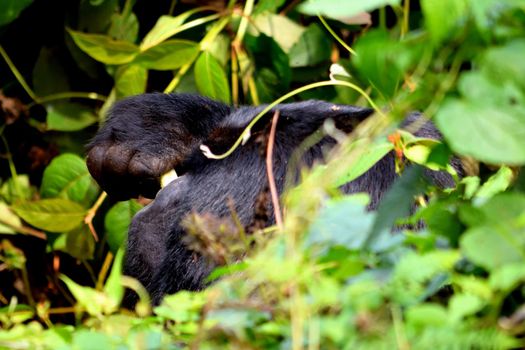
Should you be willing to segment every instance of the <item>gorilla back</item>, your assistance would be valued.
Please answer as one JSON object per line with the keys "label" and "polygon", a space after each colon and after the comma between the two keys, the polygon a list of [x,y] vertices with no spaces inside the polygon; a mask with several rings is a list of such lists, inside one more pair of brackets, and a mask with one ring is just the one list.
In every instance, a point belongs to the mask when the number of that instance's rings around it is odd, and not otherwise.
{"label": "gorilla back", "polygon": [[[267,190],[268,182],[266,174],[264,139],[274,110],[279,110],[280,115],[277,126],[273,156],[273,171],[278,192],[282,193],[290,157],[296,148],[309,136],[318,131],[326,119],[331,118],[339,129],[348,132],[359,122],[371,114],[371,110],[347,105],[338,105],[321,101],[310,101],[278,105],[254,126],[250,140],[225,159],[215,160],[206,158],[198,147],[204,143],[216,154],[224,152],[231,146],[251,120],[261,111],[263,107],[241,107],[236,109],[200,96],[183,94],[144,94],[120,101],[111,110],[107,121],[88,146],[88,167],[92,175],[109,195],[119,199],[126,199],[142,195],[155,200],[135,215],[129,230],[124,273],[140,280],[157,304],[163,295],[183,289],[194,290],[202,288],[213,264],[187,248],[182,239],[186,233],[182,223],[189,213],[211,214],[218,218],[231,216],[232,208],[244,227],[252,224],[255,216],[254,205],[258,197]],[[361,177],[341,187],[345,193],[367,192],[371,199],[370,209],[376,208],[382,196],[396,178],[393,155],[388,154]],[[336,143],[329,137],[323,137],[321,141],[304,152],[300,164],[307,167],[323,160],[323,152]],[[437,185],[444,187],[454,186],[453,180],[447,173],[429,172],[430,176]],[[180,177],[159,191],[160,177],[171,169],[175,169]],[[431,123],[425,123],[417,134],[426,137],[439,138],[440,134]],[[273,210],[268,202],[268,225],[274,223]],[[414,115],[408,118],[408,122],[418,117]]]}

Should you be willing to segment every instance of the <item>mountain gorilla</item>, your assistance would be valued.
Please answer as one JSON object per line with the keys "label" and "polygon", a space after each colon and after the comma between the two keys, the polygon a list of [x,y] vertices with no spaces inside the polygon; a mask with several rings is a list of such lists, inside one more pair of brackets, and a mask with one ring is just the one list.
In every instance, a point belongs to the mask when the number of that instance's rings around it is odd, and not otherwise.
{"label": "mountain gorilla", "polygon": [[[253,223],[255,202],[268,187],[265,160],[265,147],[260,141],[267,133],[275,109],[280,111],[276,132],[273,156],[273,171],[278,192],[282,194],[289,159],[296,148],[309,136],[318,131],[327,118],[331,118],[339,129],[348,132],[360,121],[372,113],[370,109],[312,100],[278,105],[254,126],[250,140],[225,159],[215,160],[206,158],[198,147],[204,143],[216,154],[227,151],[250,122],[264,107],[232,107],[197,95],[152,93],[140,95],[122,100],[114,105],[106,122],[88,146],[87,164],[91,173],[105,191],[116,199],[123,200],[141,195],[155,200],[136,214],[129,229],[124,273],[138,279],[151,294],[157,304],[163,295],[184,289],[197,290],[203,287],[207,276],[213,267],[209,261],[188,249],[182,239],[186,231],[181,223],[189,213],[207,213],[217,217],[230,217],[233,209],[243,226]],[[362,176],[342,187],[344,193],[367,192],[371,199],[370,209],[374,209],[396,177],[394,156],[390,153]],[[322,160],[324,152],[336,142],[326,135],[322,140],[304,152],[300,163],[306,167]],[[452,178],[446,173],[429,172],[436,186],[447,187],[455,185]],[[159,177],[174,168],[180,176],[159,192]],[[439,138],[441,134],[427,121],[416,134],[423,137]],[[267,224],[274,224],[274,216],[269,214]],[[418,118],[412,114],[406,123]],[[274,213],[268,202],[269,213]]]}

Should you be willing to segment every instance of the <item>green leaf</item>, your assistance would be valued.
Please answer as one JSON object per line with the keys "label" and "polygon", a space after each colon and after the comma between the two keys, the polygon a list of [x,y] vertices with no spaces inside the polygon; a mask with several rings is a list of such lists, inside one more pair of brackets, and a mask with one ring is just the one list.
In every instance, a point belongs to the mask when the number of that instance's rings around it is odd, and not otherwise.
{"label": "green leaf", "polygon": [[203,52],[197,60],[194,70],[196,83],[200,93],[211,98],[219,100],[227,103],[231,102],[230,88],[226,74],[219,62],[215,59],[211,53],[207,52]]}
{"label": "green leaf", "polygon": [[0,3],[0,26],[6,25],[17,18],[21,12],[31,4],[34,0],[2,0]]}
{"label": "green leaf", "polygon": [[129,96],[137,95],[145,92],[146,88],[148,74],[147,69],[143,67],[136,64],[132,64],[128,65],[119,67],[116,73],[115,78],[115,87],[118,99]]}
{"label": "green leaf", "polygon": [[374,221],[375,214],[367,212],[366,208],[369,198],[365,195],[359,194],[331,200],[327,202],[317,218],[311,225],[305,241],[307,247],[312,246],[330,247],[333,246],[342,246],[351,250],[356,250],[362,248]]}
{"label": "green leaf", "polygon": [[104,220],[104,224],[106,232],[108,244],[110,248],[113,252],[117,252],[126,239],[130,223],[133,217],[133,216],[143,207],[133,200],[127,200],[129,201],[120,202],[114,205],[108,212]]}
{"label": "green leaf", "polygon": [[284,4],[286,0],[259,0],[256,6],[253,14],[257,14],[265,12],[270,12],[275,13],[278,9],[280,7]]}
{"label": "green leaf", "polygon": [[415,200],[415,196],[424,193],[426,188],[426,182],[423,176],[423,167],[414,165],[404,171],[401,177],[397,179],[382,199],[378,207],[376,219],[373,226],[367,243],[371,244],[376,241],[380,241],[382,237],[388,237],[396,221],[401,218],[408,216]]}
{"label": "green leaf", "polygon": [[55,242],[54,248],[58,250],[62,250],[73,257],[80,260],[88,260],[93,259],[93,255],[95,250],[95,241],[92,233],[87,225],[82,225],[66,233],[62,234],[63,244],[63,248],[58,244],[61,242]]}
{"label": "green leaf", "polygon": [[[385,156],[391,151],[393,150],[394,146],[391,142],[383,141],[385,142],[375,143],[371,145],[367,145],[366,149],[360,154],[346,174],[342,178],[337,181],[336,186],[341,186],[349,182],[354,180],[362,175],[376,164],[380,160]],[[359,141],[359,140],[355,142],[354,148],[359,148],[364,141]]]}
{"label": "green leaf", "polygon": [[515,263],[507,264],[503,266],[492,271],[489,278],[489,283],[492,288],[506,292],[512,291],[517,285],[525,280],[525,264],[521,263]]}
{"label": "green leaf", "polygon": [[146,35],[143,40],[140,46],[140,51],[145,51],[152,47],[156,46],[165,40],[169,38],[178,32],[181,25],[192,15],[201,9],[192,9],[194,10],[187,11],[176,17],[164,15],[165,16],[160,16],[155,25]]}
{"label": "green leaf", "polygon": [[378,0],[356,1],[323,0],[308,0],[300,5],[298,8],[300,12],[311,15],[322,15],[337,19],[343,19],[357,15],[363,12],[368,12],[389,5],[393,6],[399,4],[401,0]]}
{"label": "green leaf", "polygon": [[17,228],[21,227],[22,225],[21,219],[12,212],[9,207],[4,201],[0,201],[0,233],[5,234],[15,234]]}
{"label": "green leaf", "polygon": [[58,199],[44,199],[32,202],[23,202],[12,206],[12,209],[24,220],[35,227],[51,232],[66,232],[74,229],[82,223],[87,211],[79,204],[69,200],[56,198]]}
{"label": "green leaf", "polygon": [[465,15],[466,15],[467,5],[465,0],[422,0],[421,3],[422,8],[425,18],[425,23],[427,28],[430,33],[432,40],[436,45],[442,42],[453,34],[457,32],[456,28]]}
{"label": "green leaf", "polygon": [[0,193],[2,197],[7,203],[12,204],[16,202],[21,201],[29,200],[32,198],[34,191],[30,184],[29,177],[26,175],[17,175],[16,177],[12,177],[3,183],[1,188]]}
{"label": "green leaf", "polygon": [[290,67],[302,67],[315,65],[324,62],[328,62],[330,59],[332,43],[321,28],[316,24],[312,24],[305,30],[299,39],[291,48],[288,54],[290,59]]}
{"label": "green leaf", "polygon": [[77,46],[94,59],[105,64],[118,65],[128,63],[132,61],[135,58],[139,51],[137,46],[126,41],[114,40],[109,36],[97,34],[89,34],[78,32],[68,29],[68,32],[71,36]]}
{"label": "green leaf", "polygon": [[514,177],[512,171],[509,167],[503,166],[493,175],[481,186],[476,194],[476,199],[485,199],[493,197],[493,196],[506,190],[511,184]]}
{"label": "green leaf", "polygon": [[423,304],[415,305],[408,309],[406,314],[407,322],[412,326],[427,326],[438,327],[443,326],[447,324],[448,316],[447,310],[441,305],[432,303],[427,303]]}
{"label": "green leaf", "polygon": [[117,13],[112,15],[111,21],[111,25],[107,33],[113,39],[126,41],[132,43],[136,41],[138,34],[139,29],[139,25],[137,17],[134,13],[130,13],[129,15],[125,16],[119,13]]}
{"label": "green leaf", "polygon": [[[525,50],[525,39],[521,38],[509,42],[502,46],[489,48],[483,55],[481,59],[482,71],[496,82],[500,88],[502,82],[512,82],[521,87],[522,93],[525,91],[525,66],[523,63],[523,53]],[[505,61],[505,65],[501,63]]]}
{"label": "green leaf", "polygon": [[68,102],[58,102],[54,103],[50,103],[46,105],[47,115],[47,130],[68,131],[77,131],[85,128],[97,122],[99,118],[93,113],[92,109],[76,103]]}
{"label": "green leaf", "polygon": [[82,286],[78,284],[65,275],[61,275],[60,278],[66,285],[75,298],[78,304],[81,305],[84,310],[93,316],[99,316],[104,313],[110,313],[114,311],[118,308],[118,304],[115,304],[112,299],[108,298],[104,293],[88,287]]}
{"label": "green leaf", "polygon": [[470,294],[454,294],[449,303],[449,311],[450,317],[452,321],[459,321],[465,317],[473,314],[479,311],[486,303],[478,296]]}
{"label": "green leaf", "polygon": [[245,38],[245,45],[252,58],[256,68],[254,74],[255,81],[260,101],[263,102],[270,102],[285,93],[288,92],[292,73],[289,64],[289,60],[288,56],[278,44],[270,37],[261,33],[258,37],[254,37],[248,34]]}
{"label": "green leaf", "polygon": [[305,28],[283,15],[271,14],[257,15],[253,22],[257,33],[261,33],[273,39],[285,53],[288,53],[293,46],[299,41],[305,30]]}
{"label": "green leaf", "polygon": [[33,88],[36,94],[40,96],[44,96],[59,92],[69,91],[68,77],[64,69],[63,65],[58,58],[58,53],[54,50],[44,47],[43,46],[33,69]]}
{"label": "green leaf", "polygon": [[136,58],[134,62],[148,69],[161,70],[173,70],[191,62],[196,58],[200,50],[198,43],[192,41],[176,39],[167,41],[153,47],[143,52]]}
{"label": "green leaf", "polygon": [[481,101],[474,103],[457,99],[448,99],[442,106],[435,117],[436,122],[452,149],[459,154],[473,157],[481,161],[494,164],[525,164],[525,112],[517,109],[513,110],[499,106],[485,104]]}
{"label": "green leaf", "polygon": [[502,232],[488,226],[481,226],[469,229],[463,235],[460,241],[461,250],[468,259],[474,263],[490,271],[510,263],[524,263],[525,259],[522,246],[515,243],[513,238],[505,232],[504,228]]}
{"label": "green leaf", "polygon": [[89,206],[95,199],[98,193],[98,187],[89,173],[84,160],[77,155],[65,153],[53,159],[49,166],[45,169],[42,181],[40,192],[42,198],[49,198],[58,197],[68,199],[84,205]]}

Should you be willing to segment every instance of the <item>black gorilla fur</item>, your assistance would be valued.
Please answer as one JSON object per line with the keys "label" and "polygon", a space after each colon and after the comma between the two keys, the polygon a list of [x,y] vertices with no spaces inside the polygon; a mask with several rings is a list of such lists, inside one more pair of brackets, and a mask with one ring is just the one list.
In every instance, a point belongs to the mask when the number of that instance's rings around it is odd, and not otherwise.
{"label": "black gorilla fur", "polygon": [[[372,113],[369,109],[320,101],[309,101],[278,105],[255,126],[248,143],[223,160],[207,159],[198,147],[204,143],[217,155],[230,147],[252,119],[264,107],[246,107],[234,108],[200,96],[184,94],[157,94],[135,96],[116,103],[110,112],[108,120],[88,146],[88,166],[92,175],[109,195],[119,199],[125,199],[141,195],[152,198],[156,195],[155,200],[135,215],[129,231],[124,274],[137,278],[151,294],[155,302],[159,302],[162,295],[183,289],[194,290],[202,288],[206,277],[212,269],[211,264],[187,249],[181,238],[185,233],[181,222],[189,212],[208,213],[218,217],[230,217],[231,211],[228,202],[232,203],[242,225],[249,226],[254,217],[254,205],[260,193],[266,190],[268,184],[263,147],[257,138],[268,133],[268,125],[275,110],[280,110],[273,155],[275,180],[279,194],[283,190],[288,161],[294,151],[305,138],[319,130],[326,119],[331,118],[341,130],[349,132],[355,124]],[[342,187],[344,193],[367,192],[371,199],[370,209],[376,208],[382,196],[396,178],[393,155],[389,154],[362,176]],[[322,161],[324,151],[336,143],[329,137],[325,137],[304,153],[301,164],[310,166],[316,161]],[[455,185],[448,174],[428,171],[428,175],[441,188]],[[171,169],[175,169],[180,177],[159,192],[159,177]],[[440,134],[432,124],[428,122],[416,132],[419,136],[439,138]],[[417,115],[410,115],[404,123],[418,119]],[[268,224],[273,223],[274,218],[270,216]]]}

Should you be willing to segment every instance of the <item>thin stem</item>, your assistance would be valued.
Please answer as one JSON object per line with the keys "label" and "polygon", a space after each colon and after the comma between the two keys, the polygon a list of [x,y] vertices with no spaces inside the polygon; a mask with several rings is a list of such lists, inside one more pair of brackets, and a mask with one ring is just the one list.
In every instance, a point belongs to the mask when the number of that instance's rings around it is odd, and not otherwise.
{"label": "thin stem", "polygon": [[23,282],[24,282],[25,289],[29,304],[33,307],[35,306],[35,303],[31,292],[31,288],[29,280],[28,274],[25,263],[24,264],[21,269]]}
{"label": "thin stem", "polygon": [[0,139],[1,137],[3,143],[6,150],[6,154],[11,175],[11,177],[13,180],[13,184],[15,191],[19,198],[23,198],[22,189],[21,191],[20,185],[17,180],[18,180],[18,176],[15,165],[12,158],[12,154],[11,154],[9,145],[3,133],[5,127],[5,123],[0,129]]}
{"label": "thin stem", "polygon": [[122,15],[125,19],[126,18],[131,14],[132,8],[133,7],[132,4],[133,0],[126,0],[122,13]]}
{"label": "thin stem", "polygon": [[170,6],[168,13],[170,16],[173,15],[174,10],[177,3],[177,0],[172,0]]}
{"label": "thin stem", "polygon": [[60,92],[62,93],[57,93],[42,97],[35,101],[29,104],[28,107],[29,108],[33,107],[34,105],[41,104],[57,100],[73,98],[81,98],[85,99],[96,100],[106,102],[108,96],[101,95],[97,93],[93,92]]}
{"label": "thin stem", "polygon": [[38,101],[38,97],[37,96],[29,86],[23,77],[9,57],[3,47],[0,44],[0,54],[6,62],[14,76],[26,92],[33,100]]}
{"label": "thin stem", "polygon": [[318,15],[318,17],[323,25],[334,38],[335,39],[347,50],[351,53],[351,54],[356,55],[356,52],[337,35],[324,19],[322,16]]}
{"label": "thin stem", "polygon": [[93,283],[94,284],[98,283],[97,282],[96,276],[93,269],[85,259],[82,259],[81,262],[84,266],[88,272],[89,275]]}
{"label": "thin stem", "polygon": [[406,0],[404,1],[403,14],[403,21],[401,29],[401,38],[402,38],[408,33],[409,27],[410,4],[410,0]]}
{"label": "thin stem", "polygon": [[249,20],[249,16],[250,16],[253,10],[254,4],[254,0],[247,0],[244,8],[243,13],[237,34],[234,40],[234,42],[241,43],[245,35],[247,28]]}
{"label": "thin stem", "polygon": [[[170,37],[174,35],[184,31],[211,21],[212,21],[221,17],[221,14],[217,13],[208,16],[202,17],[186,23],[177,28],[171,32],[170,33]],[[150,44],[146,45],[141,45],[140,50],[143,52],[150,48],[151,48]],[[159,43],[155,43],[155,45],[157,44]]]}
{"label": "thin stem", "polygon": [[189,62],[180,68],[176,75],[175,76],[169,84],[164,91],[164,93],[170,93],[175,90],[179,83],[182,78],[193,64],[194,60],[190,62]]}
{"label": "thin stem", "polygon": [[201,145],[200,149],[204,154],[207,157],[211,159],[224,159],[234,152],[235,150],[240,144],[245,142],[250,136],[251,128],[269,111],[278,104],[296,95],[305,91],[320,87],[337,85],[349,87],[362,95],[369,103],[376,113],[384,117],[384,115],[373,101],[361,88],[354,84],[349,82],[337,80],[329,80],[320,82],[312,83],[292,91],[277,99],[262,110],[247,126],[229,150],[222,154],[218,155],[213,154],[211,150],[205,145]]}
{"label": "thin stem", "polygon": [[280,231],[283,231],[283,222],[282,215],[280,207],[279,198],[277,190],[274,176],[273,171],[273,149],[275,141],[276,128],[279,117],[279,110],[276,110],[272,119],[271,129],[268,142],[266,158],[267,174],[270,190],[272,202],[274,209],[274,214],[276,221],[277,227],[278,225]]}
{"label": "thin stem", "polygon": [[107,192],[102,192],[101,194],[95,203],[88,211],[84,219],[84,223],[87,224],[96,242],[98,242],[98,236],[93,225],[92,221],[97,211],[107,196]]}
{"label": "thin stem", "polygon": [[98,290],[102,290],[104,283],[105,280],[113,259],[113,254],[110,252],[108,252],[105,259],[98,276],[98,279],[96,285],[96,289]]}

